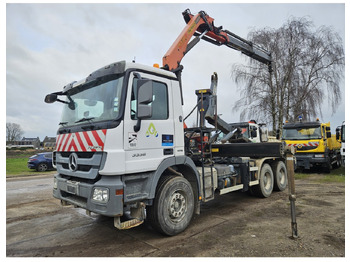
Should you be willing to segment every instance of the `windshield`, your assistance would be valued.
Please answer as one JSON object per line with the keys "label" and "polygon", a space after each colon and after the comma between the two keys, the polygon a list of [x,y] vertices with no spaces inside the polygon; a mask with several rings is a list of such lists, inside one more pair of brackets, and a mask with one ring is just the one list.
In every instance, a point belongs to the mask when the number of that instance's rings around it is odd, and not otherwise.
{"label": "windshield", "polygon": [[317,128],[305,128],[287,129],[283,129],[282,139],[287,140],[303,140],[316,139],[320,139],[322,138],[321,133],[321,128],[319,127],[315,127]]}
{"label": "windshield", "polygon": [[248,128],[250,127],[241,127],[241,131],[242,137],[244,137],[248,139],[249,139],[249,135]]}
{"label": "windshield", "polygon": [[120,110],[121,93],[123,81],[123,76],[114,76],[114,79],[109,79],[103,82],[100,81],[93,84],[82,85],[72,89],[67,92],[67,100],[68,104],[65,105],[63,109],[60,125],[65,126],[70,126],[79,125],[83,123],[91,123],[103,121],[114,120],[118,117]]}

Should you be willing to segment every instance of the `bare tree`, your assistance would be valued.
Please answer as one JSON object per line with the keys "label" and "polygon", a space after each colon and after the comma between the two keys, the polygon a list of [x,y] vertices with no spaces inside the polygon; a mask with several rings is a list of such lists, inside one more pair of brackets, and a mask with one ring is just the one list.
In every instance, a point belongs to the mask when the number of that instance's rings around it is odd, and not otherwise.
{"label": "bare tree", "polygon": [[336,110],[341,96],[339,84],[344,75],[344,65],[345,61],[342,40],[332,28],[324,26],[312,31],[313,25],[311,21],[305,18],[293,18],[278,29],[266,28],[250,32],[248,37],[253,42],[271,51],[273,62],[273,71],[270,76],[265,65],[260,64],[254,60],[250,60],[249,66],[236,65],[232,66],[232,76],[236,82],[244,84],[240,88],[242,98],[235,104],[234,110],[241,109],[241,118],[255,118],[261,121],[265,121],[273,126],[273,131],[281,127],[284,119],[293,120],[300,115],[305,119],[309,119],[318,115],[322,116],[321,105],[327,96],[333,114]]}
{"label": "bare tree", "polygon": [[22,129],[19,124],[13,123],[6,123],[6,141],[8,142],[12,142],[18,140],[20,140],[22,136],[24,133]]}

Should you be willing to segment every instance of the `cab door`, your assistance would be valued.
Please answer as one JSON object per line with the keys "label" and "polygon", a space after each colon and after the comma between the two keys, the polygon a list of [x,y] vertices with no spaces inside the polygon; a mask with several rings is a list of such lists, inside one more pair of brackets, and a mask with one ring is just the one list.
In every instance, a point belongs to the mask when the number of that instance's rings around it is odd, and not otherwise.
{"label": "cab door", "polygon": [[[124,121],[124,146],[126,161],[126,173],[142,172],[156,170],[163,159],[174,155],[174,126],[171,95],[171,81],[167,79],[147,73],[140,72],[130,73],[128,93],[125,108]],[[140,81],[147,82],[152,85],[150,100],[144,106],[150,108],[150,116],[139,121],[138,116],[138,84]],[[138,127],[138,121],[140,125]]]}

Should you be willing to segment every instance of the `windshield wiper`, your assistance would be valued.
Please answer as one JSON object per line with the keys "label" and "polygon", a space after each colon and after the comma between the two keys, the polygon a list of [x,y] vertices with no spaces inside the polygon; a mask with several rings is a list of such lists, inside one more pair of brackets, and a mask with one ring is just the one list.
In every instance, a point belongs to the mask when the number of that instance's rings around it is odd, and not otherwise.
{"label": "windshield wiper", "polygon": [[63,126],[68,124],[68,122],[61,122],[58,124]]}
{"label": "windshield wiper", "polygon": [[96,117],[89,117],[85,118],[85,117],[77,121],[74,122],[76,123],[85,122],[86,121],[90,121]]}

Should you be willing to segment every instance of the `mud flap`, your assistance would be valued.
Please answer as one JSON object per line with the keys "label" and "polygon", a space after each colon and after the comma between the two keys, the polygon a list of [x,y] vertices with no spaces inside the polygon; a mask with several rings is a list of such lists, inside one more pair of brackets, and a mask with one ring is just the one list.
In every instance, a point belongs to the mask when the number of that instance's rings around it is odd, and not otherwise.
{"label": "mud flap", "polygon": [[249,166],[247,165],[240,165],[240,172],[243,185],[242,193],[243,192],[245,192],[249,190],[249,184],[250,180],[249,173]]}
{"label": "mud flap", "polygon": [[234,164],[235,168],[237,168],[237,164],[239,164],[239,172],[243,186],[242,192],[245,192],[249,190],[250,175],[249,168],[249,160],[247,159],[241,158],[237,158],[236,160],[235,158]]}

